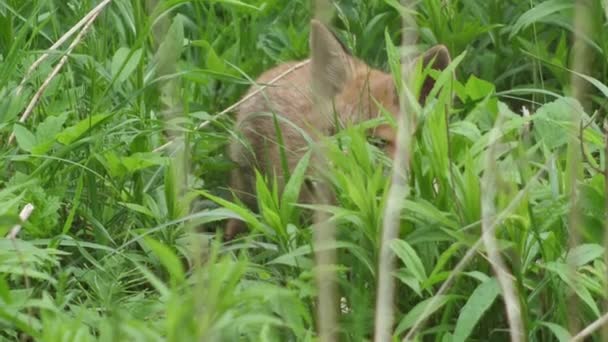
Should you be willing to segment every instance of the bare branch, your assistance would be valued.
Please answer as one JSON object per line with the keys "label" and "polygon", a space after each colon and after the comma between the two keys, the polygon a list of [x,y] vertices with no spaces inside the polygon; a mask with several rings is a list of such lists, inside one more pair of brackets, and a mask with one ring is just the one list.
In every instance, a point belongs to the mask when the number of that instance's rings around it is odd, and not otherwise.
{"label": "bare branch", "polygon": [[497,191],[498,168],[495,158],[495,152],[498,139],[498,132],[503,118],[499,114],[495,126],[490,133],[490,141],[496,141],[489,146],[486,156],[486,166],[482,180],[481,188],[482,200],[481,198],[482,212],[482,240],[484,243],[488,257],[501,287],[506,309],[510,333],[512,342],[521,342],[524,338],[524,329],[521,317],[521,308],[515,285],[511,275],[506,266],[500,254],[499,249],[494,233],[490,231],[492,227],[492,220],[495,214],[495,207],[494,203]]}
{"label": "bare branch", "polygon": [[[258,94],[266,89],[267,87],[272,85],[286,76],[310,63],[310,60],[304,60],[288,69],[271,80],[267,83],[262,85],[257,89],[244,97],[240,100],[223,110],[219,113],[215,115],[216,119],[234,110],[240,105]],[[171,140],[166,143],[154,149],[153,152],[157,152],[162,150],[172,145],[176,140]],[[201,123],[196,129],[200,130],[208,125],[213,121],[208,120]]]}
{"label": "bare branch", "polygon": [[[20,123],[25,122],[35,107],[50,83],[59,72],[67,61],[69,56],[73,50],[80,42],[103,8],[98,6],[99,10],[93,12],[88,21],[84,25],[81,30],[69,46],[65,53],[65,54],[47,77],[42,84],[29,103],[19,120]],[[15,137],[14,131],[8,139],[8,144],[11,144]]]}
{"label": "bare branch", "polygon": [[585,338],[604,326],[608,321],[608,313],[606,313],[598,319],[586,327],[573,337],[571,341],[574,342],[579,341],[583,341]]}
{"label": "bare branch", "polygon": [[[394,298],[395,286],[393,276],[393,271],[395,267],[395,256],[390,247],[390,242],[399,237],[400,215],[405,198],[409,192],[408,179],[412,136],[414,120],[407,115],[407,108],[413,108],[412,104],[407,102],[413,97],[400,95],[400,114],[398,118],[396,149],[394,156],[391,185],[389,191],[383,222],[378,269],[378,279],[375,320],[374,342],[391,341],[394,321]],[[417,38],[416,22],[411,12],[402,12],[402,47],[413,46]],[[401,64],[402,72],[405,80],[404,89],[406,91],[411,88],[411,71],[407,56],[402,56]],[[414,5],[408,0],[400,1],[404,7],[410,9]]]}
{"label": "bare branch", "polygon": [[21,92],[23,87],[35,69],[50,56],[51,52],[57,49],[66,41],[77,31],[90,20],[93,16],[97,16],[112,0],[103,0],[77,23],[69,30],[48,49],[47,52],[40,56],[28,69],[25,76],[20,83],[16,90],[16,95],[19,95]]}

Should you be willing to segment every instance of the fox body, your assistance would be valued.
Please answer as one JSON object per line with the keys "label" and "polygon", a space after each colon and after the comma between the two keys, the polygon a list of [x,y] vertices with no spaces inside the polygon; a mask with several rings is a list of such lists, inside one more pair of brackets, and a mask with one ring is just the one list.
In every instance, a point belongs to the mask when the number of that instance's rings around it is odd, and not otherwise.
{"label": "fox body", "polygon": [[[311,56],[307,63],[289,62],[264,72],[256,81],[258,85],[251,88],[248,93],[250,97],[239,106],[236,119],[236,130],[242,139],[234,139],[229,146],[229,156],[237,165],[231,174],[231,186],[237,196],[249,207],[255,208],[255,170],[276,177],[279,187],[283,187],[282,156],[286,158],[288,170],[292,171],[309,147],[309,141],[321,136],[333,135],[337,130],[336,123],[356,123],[379,117],[381,107],[396,117],[399,113],[399,99],[393,78],[390,74],[372,68],[358,59],[350,55],[328,28],[316,20],[312,20],[310,35]],[[450,55],[444,46],[436,46],[423,55],[423,63],[433,62],[432,68],[443,69],[450,63]],[[396,132],[390,125],[384,124],[375,128],[371,135],[383,141],[386,152],[391,156],[395,152]],[[225,232],[225,238],[230,239],[236,234],[245,230],[245,223],[232,218],[228,223]],[[313,195],[308,188],[303,187],[299,201],[310,203]],[[421,98],[432,88],[432,80],[428,79],[423,86]],[[267,84],[282,74],[286,75],[272,84]],[[278,131],[284,145],[280,148]],[[258,91],[259,86],[266,85],[266,89]],[[278,121],[280,130],[275,126]]]}

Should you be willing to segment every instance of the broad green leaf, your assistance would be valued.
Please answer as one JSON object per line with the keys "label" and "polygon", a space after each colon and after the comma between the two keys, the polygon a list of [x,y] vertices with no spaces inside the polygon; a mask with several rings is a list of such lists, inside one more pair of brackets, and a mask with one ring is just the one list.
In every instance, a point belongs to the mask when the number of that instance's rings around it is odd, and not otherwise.
{"label": "broad green leaf", "polygon": [[500,292],[500,288],[497,280],[493,278],[480,284],[472,293],[465,304],[460,311],[454,332],[453,342],[467,341],[467,339],[480,319],[496,299]]}
{"label": "broad green leaf", "polygon": [[567,329],[557,324],[549,322],[542,322],[542,321],[538,324],[545,326],[550,329],[553,334],[558,338],[559,342],[569,342],[573,339],[571,335]]}
{"label": "broad green leaf", "polygon": [[144,237],[145,244],[147,245],[158,258],[170,275],[175,285],[182,284],[185,280],[185,273],[181,262],[177,256],[170,248],[163,244],[149,237]]}
{"label": "broad green leaf", "polygon": [[110,114],[97,114],[82,120],[76,124],[63,130],[62,132],[57,135],[57,140],[64,145],[68,145],[77,140],[81,137],[87,132],[101,123],[105,120],[110,117]]}
{"label": "broad green leaf", "polygon": [[399,323],[395,331],[395,335],[400,335],[410,328],[419,320],[425,319],[439,309],[445,305],[448,301],[453,300],[456,296],[448,295],[443,295],[439,296],[435,296],[427,299],[419,303],[412,308]]}
{"label": "broad green leaf", "polygon": [[251,10],[260,11],[261,9],[248,3],[244,1],[232,0],[212,0],[212,2],[213,2],[230,5],[234,6],[238,8],[246,9]]}
{"label": "broad green leaf", "polygon": [[466,138],[472,142],[475,142],[481,138],[481,133],[478,127],[474,124],[468,121],[459,121],[450,124],[450,132],[453,134],[462,136]]}
{"label": "broad green leaf", "polygon": [[395,239],[390,242],[390,246],[393,251],[399,258],[404,264],[407,270],[421,283],[425,281],[427,277],[423,264],[420,258],[416,252],[406,241],[402,240]]}
{"label": "broad green leaf", "polygon": [[[459,242],[454,242],[450,247],[443,251],[437,260],[434,268],[429,276],[429,279],[434,276],[442,272],[444,267],[452,256],[459,250],[465,246],[465,245]],[[423,288],[427,288],[429,285],[428,280],[423,284]]]}
{"label": "broad green leaf", "polygon": [[551,0],[547,1],[544,1],[522,14],[512,27],[510,38],[512,38],[519,33],[520,30],[524,29],[530,25],[540,21],[551,14],[558,13],[573,8],[575,2],[568,0]]}
{"label": "broad green leaf", "polygon": [[4,277],[4,276],[0,275],[0,300],[1,300],[6,304],[11,304],[12,300],[10,289],[8,283]]}
{"label": "broad green leaf", "polygon": [[599,258],[603,255],[604,251],[604,247],[600,245],[596,244],[583,244],[576,247],[569,251],[567,255],[567,263],[571,265],[579,267],[584,265],[594,260]]}
{"label": "broad green leaf", "polygon": [[141,49],[137,49],[131,54],[131,50],[125,47],[122,47],[117,50],[112,59],[111,68],[111,74],[116,84],[120,84],[124,82],[134,71],[137,67],[141,59],[142,51]]}
{"label": "broad green leaf", "polygon": [[[345,249],[361,262],[369,270],[371,275],[374,275],[374,267],[370,259],[369,259],[367,251],[360,246],[349,242],[341,241],[337,241],[332,245],[325,244],[314,248],[318,251],[322,251],[334,249]],[[288,253],[283,254],[267,263],[268,265],[275,264],[280,264],[292,266],[302,267],[302,264],[298,263],[298,262],[302,257],[307,256],[313,253],[313,249],[308,245],[303,245]],[[305,258],[304,261],[313,260],[310,258]]]}
{"label": "broad green leaf", "polygon": [[577,295],[598,318],[600,315],[600,311],[593,297],[589,291],[581,282],[574,278],[581,277],[586,277],[588,276],[577,272],[568,265],[563,263],[555,262],[549,262],[545,267],[550,271],[558,275]]}
{"label": "broad green leaf", "polygon": [[573,111],[578,111],[583,114],[583,109],[577,100],[570,98],[561,98],[552,102],[547,103],[540,107],[532,117],[535,127],[534,132],[537,140],[541,141],[550,149],[554,149],[565,145],[568,141],[572,134],[576,133],[573,129],[571,121]]}
{"label": "broad green leaf", "polygon": [[163,156],[158,153],[152,152],[147,152],[143,153],[136,153],[130,156],[121,158],[121,161],[125,168],[130,172],[137,171],[149,167],[153,166],[157,166],[168,165],[169,159]]}
{"label": "broad green leaf", "polygon": [[36,154],[43,154],[47,152],[51,148],[55,141],[57,135],[61,130],[68,116],[65,112],[64,114],[57,116],[49,116],[41,123],[37,126],[36,133],[36,137],[37,145],[33,148],[32,152]]}
{"label": "broad green leaf", "polygon": [[254,230],[262,233],[268,236],[274,236],[273,231],[266,226],[262,224],[250,210],[217,196],[215,196],[205,191],[195,191],[198,193],[205,197],[206,197],[220,205],[232,211],[240,217],[244,221],[251,226]]}
{"label": "broad green leaf", "polygon": [[153,212],[149,209],[141,205],[134,203],[117,202],[117,204],[123,205],[124,206],[134,211],[145,215],[151,217],[156,217]]}
{"label": "broad green leaf", "polygon": [[15,124],[13,130],[18,146],[23,150],[27,152],[31,152],[33,148],[37,145],[37,141],[35,135],[29,131],[26,127],[20,124]]}
{"label": "broad green leaf", "polygon": [[478,78],[474,75],[471,75],[467,81],[465,87],[466,94],[470,99],[475,100],[480,100],[486,98],[490,94],[494,93],[495,89],[494,84],[484,80]]}
{"label": "broad green leaf", "polygon": [[421,287],[421,282],[414,276],[413,275],[411,271],[405,268],[402,268],[393,273],[395,277],[396,277],[403,283],[412,289],[418,296],[422,296]]}

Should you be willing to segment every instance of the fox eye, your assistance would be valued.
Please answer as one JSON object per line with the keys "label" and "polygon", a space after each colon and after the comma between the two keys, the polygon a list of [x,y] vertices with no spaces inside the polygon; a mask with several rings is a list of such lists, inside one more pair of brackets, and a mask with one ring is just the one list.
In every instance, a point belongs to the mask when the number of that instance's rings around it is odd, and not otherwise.
{"label": "fox eye", "polygon": [[378,137],[374,136],[370,136],[369,138],[368,136],[368,142],[373,145],[380,149],[384,149],[388,144],[389,143],[388,140]]}

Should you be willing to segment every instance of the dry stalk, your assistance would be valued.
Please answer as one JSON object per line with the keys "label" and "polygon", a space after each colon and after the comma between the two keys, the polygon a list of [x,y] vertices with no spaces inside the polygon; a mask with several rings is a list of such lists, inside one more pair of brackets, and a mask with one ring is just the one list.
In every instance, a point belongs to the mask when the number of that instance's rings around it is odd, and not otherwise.
{"label": "dry stalk", "polygon": [[[580,39],[581,35],[586,35],[590,33],[591,23],[589,12],[589,0],[577,0],[575,4],[574,13],[574,23],[573,21],[574,32],[579,33],[573,35],[573,47],[572,45],[573,56],[570,68],[572,70],[571,79],[572,96],[580,102],[585,108],[585,97],[587,86],[586,81],[578,75],[588,73],[589,69],[589,49],[587,43],[582,39]],[[573,133],[568,142],[567,171],[568,178],[567,181],[568,186],[566,190],[569,201],[568,226],[569,238],[569,247],[573,248],[578,245],[580,238],[581,217],[579,200],[577,188],[577,184],[580,178],[582,165],[582,157],[577,145],[579,144],[578,137]],[[568,298],[569,313],[568,318],[569,331],[574,332],[580,330],[579,316],[580,318],[579,300],[573,295]],[[579,111],[573,110],[571,113],[571,121],[572,127],[579,127],[581,118]],[[575,273],[575,267],[571,266],[572,273]],[[576,276],[572,281],[578,282]]]}
{"label": "dry stalk", "polygon": [[[271,80],[267,83],[259,86],[259,88],[244,97],[240,100],[226,108],[219,113],[215,115],[216,119],[232,111],[245,102],[258,94],[263,91],[268,87],[273,85],[280,80],[295,71],[301,68],[310,63],[310,60],[304,60],[288,69]],[[158,152],[170,146],[176,141],[171,140],[166,143],[154,149],[153,152]],[[200,130],[210,124],[213,120],[208,120],[203,122],[197,126],[196,130]]]}
{"label": "dry stalk", "polygon": [[[379,259],[377,295],[375,313],[375,321],[374,342],[391,341],[394,321],[394,298],[395,286],[393,276],[393,271],[395,267],[395,256],[390,247],[390,242],[398,237],[400,224],[400,214],[406,197],[409,192],[408,179],[412,136],[414,120],[406,115],[413,106],[405,100],[411,98],[406,96],[400,96],[400,113],[398,123],[396,150],[394,156],[391,184],[389,191],[386,209],[385,208]],[[402,48],[412,46],[417,38],[416,21],[410,11],[403,11],[402,16]],[[401,63],[402,73],[404,77],[406,90],[410,88],[412,63],[408,62],[408,56],[403,56]],[[413,3],[409,0],[401,0],[402,5],[408,9],[413,9]]]}
{"label": "dry stalk", "polygon": [[42,55],[29,67],[24,77],[16,89],[16,96],[20,95],[22,89],[34,70],[50,56],[52,52],[56,50],[84,25],[89,22],[91,18],[101,12],[112,0],[103,0],[86,15],[77,23],[61,37]]}
{"label": "dry stalk", "polygon": [[[99,14],[104,7],[99,7],[98,5],[99,10],[93,12],[78,34],[69,46],[64,55],[50,73],[41,85],[29,103],[19,120],[20,123],[25,122],[34,109],[46,89],[50,83],[59,72],[67,61],[69,56],[73,50],[80,42]],[[11,144],[15,137],[14,131],[9,137],[8,144]]]}
{"label": "dry stalk", "polygon": [[500,254],[498,245],[494,233],[490,231],[492,227],[492,221],[496,211],[494,203],[497,191],[497,187],[498,169],[496,164],[495,155],[496,146],[498,139],[498,133],[502,119],[499,114],[495,127],[492,129],[490,141],[496,141],[490,145],[487,151],[486,158],[486,166],[482,180],[481,186],[482,224],[482,240],[485,246],[488,258],[493,268],[501,288],[506,308],[508,322],[512,342],[519,342],[525,339],[524,328],[521,316],[521,308],[515,285],[511,275],[506,266]]}
{"label": "dry stalk", "polygon": [[584,341],[584,339],[592,334],[599,329],[603,327],[607,322],[608,324],[608,313],[605,313],[605,314],[582,330],[571,339],[572,342],[580,341]]}
{"label": "dry stalk", "polygon": [[[330,342],[337,341],[339,328],[338,321],[339,300],[335,267],[337,258],[335,246],[335,225],[329,221],[329,214],[318,210],[314,214],[313,238],[314,244],[315,270],[314,274],[318,292],[317,301],[317,321],[318,337],[320,342]],[[323,22],[327,23],[333,14],[332,5],[329,0],[314,0],[314,18]],[[314,101],[313,105],[316,111],[325,112],[328,102],[332,100],[327,98],[319,89],[315,89],[314,82],[312,92]],[[313,186],[315,201],[320,204],[328,204],[331,195],[329,188],[325,186]],[[293,71],[305,65],[309,61],[304,61],[271,80],[271,84]],[[322,145],[321,149],[315,152],[322,165],[328,165]],[[258,89],[257,93],[264,90],[266,85]],[[314,48],[312,41],[310,46]]]}
{"label": "dry stalk", "polygon": [[[21,221],[22,222],[26,221],[29,217],[34,209],[34,207],[31,203],[27,203],[21,211],[19,215],[19,217]],[[16,239],[21,229],[21,223],[13,226],[10,231],[7,235],[6,237],[9,239]]]}

